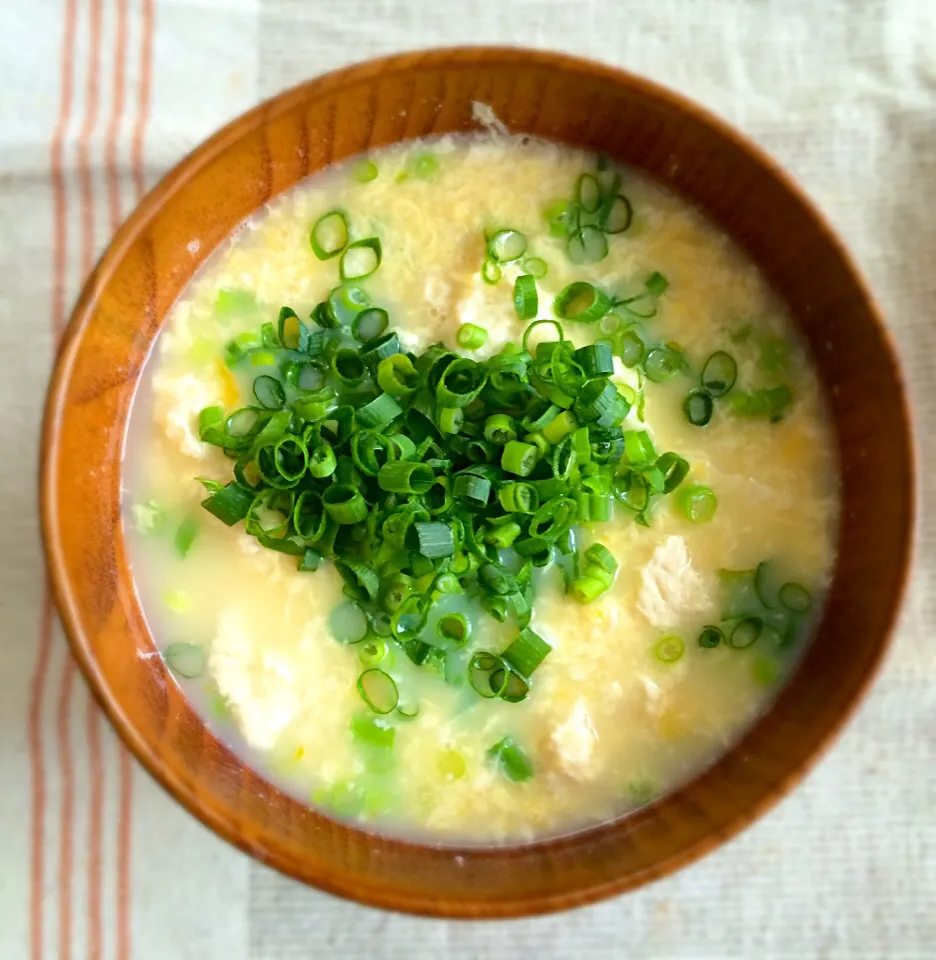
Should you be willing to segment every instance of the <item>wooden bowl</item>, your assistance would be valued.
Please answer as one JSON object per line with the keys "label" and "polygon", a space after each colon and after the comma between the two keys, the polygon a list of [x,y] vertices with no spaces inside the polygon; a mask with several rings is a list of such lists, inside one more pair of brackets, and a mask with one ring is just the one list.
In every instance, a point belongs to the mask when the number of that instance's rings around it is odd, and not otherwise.
{"label": "wooden bowl", "polygon": [[[382,907],[451,917],[504,917],[568,908],[638,886],[694,859],[734,834],[791,789],[851,714],[882,659],[904,589],[910,559],[914,505],[913,452],[906,397],[891,343],[871,296],[838,239],[796,186],[759,150],[723,123],[669,92],[618,70],[566,56],[513,49],[463,48],[394,56],[335,72],[282,94],[234,121],[189,155],[156,187],[121,228],[80,295],[64,339],[47,401],[42,464],[42,521],[49,567],[60,614],[83,673],[123,739],[146,768],[174,797],[220,835],[271,866],[326,890]],[[473,130],[472,101],[488,102],[509,128],[599,151],[644,170],[702,209],[756,261],[787,302],[816,359],[834,423],[842,469],[842,521],[834,581],[820,628],[801,665],[772,708],[725,757],[682,789],[634,815],[562,838],[518,846],[455,849],[401,842],[337,823],[285,796],[235,757],[204,727],[154,651],[130,575],[121,522],[121,457],[128,416],[141,368],[170,307],[208,254],[260,205],[331,162],[368,149],[426,135]]]}

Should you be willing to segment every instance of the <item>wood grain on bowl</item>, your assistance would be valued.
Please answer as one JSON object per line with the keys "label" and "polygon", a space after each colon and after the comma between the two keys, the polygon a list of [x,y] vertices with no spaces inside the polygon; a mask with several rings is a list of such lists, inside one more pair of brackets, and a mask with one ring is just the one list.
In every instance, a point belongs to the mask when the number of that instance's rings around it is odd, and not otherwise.
{"label": "wood grain on bowl", "polygon": [[[117,729],[142,763],[178,800],[219,834],[266,862],[310,884],[372,904],[428,914],[469,917],[507,916],[565,908],[637,886],[693,859],[739,830],[793,786],[850,714],[880,663],[898,609],[909,564],[914,501],[912,442],[903,385],[885,329],[871,297],[838,241],[791,181],[755,148],[718,121],[663,89],[610,68],[559,55],[516,50],[472,48],[401,55],[339,71],[282,94],[227,126],[171,172],[123,226],[85,286],[68,327],[48,398],[43,449],[42,515],[47,556],[60,612],[80,666]],[[785,300],[816,358],[835,428],[842,470],[842,517],[836,574],[822,624],[799,669],[769,712],[711,769],[673,794],[632,816],[560,839],[502,848],[438,848],[382,837],[335,822],[285,796],[245,766],[206,730],[156,656],[131,580],[120,521],[121,457],[129,412],[140,371],[168,310],[202,261],[253,211],[312,172],[365,149],[432,134],[473,130],[472,101],[488,102],[511,130],[568,142],[643,169],[704,211],[754,259]]]}

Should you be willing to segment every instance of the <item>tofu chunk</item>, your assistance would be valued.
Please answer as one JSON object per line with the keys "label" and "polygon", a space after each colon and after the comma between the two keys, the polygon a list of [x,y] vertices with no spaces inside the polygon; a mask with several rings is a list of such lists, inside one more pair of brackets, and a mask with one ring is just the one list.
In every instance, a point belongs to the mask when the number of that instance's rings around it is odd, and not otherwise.
{"label": "tofu chunk", "polygon": [[689,553],[683,538],[678,536],[669,536],[655,550],[649,562],[641,572],[641,587],[638,602],[638,609],[655,628],[666,629],[676,625],[683,614],[703,611],[711,604],[702,578],[692,567]]}
{"label": "tofu chunk", "polygon": [[264,651],[242,627],[241,620],[235,611],[227,610],[219,617],[218,630],[209,653],[209,667],[220,692],[240,719],[240,726],[247,743],[259,749],[272,749],[285,726],[297,715],[301,705],[290,663],[274,651]]}
{"label": "tofu chunk", "polygon": [[598,739],[585,700],[579,699],[566,719],[554,726],[549,739],[549,751],[560,771],[573,779],[584,779],[594,773],[595,749]]}
{"label": "tofu chunk", "polygon": [[209,384],[192,373],[179,376],[157,376],[154,380],[154,397],[155,415],[167,438],[184,454],[196,459],[203,459],[209,455],[209,449],[198,437],[198,415],[202,409],[218,402],[218,398]]}

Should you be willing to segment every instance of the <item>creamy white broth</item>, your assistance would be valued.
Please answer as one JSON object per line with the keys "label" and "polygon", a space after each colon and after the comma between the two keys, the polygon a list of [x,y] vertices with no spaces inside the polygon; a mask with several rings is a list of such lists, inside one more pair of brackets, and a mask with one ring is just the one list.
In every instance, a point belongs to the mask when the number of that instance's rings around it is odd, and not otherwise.
{"label": "creamy white broth", "polygon": [[[838,509],[834,448],[815,375],[783,309],[755,268],[696,211],[658,186],[625,170],[623,188],[635,210],[632,228],[610,239],[608,257],[582,267],[570,263],[562,240],[549,236],[542,210],[555,198],[570,196],[580,172],[594,168],[594,158],[564,146],[479,135],[412,144],[374,153],[378,178],[360,184],[350,164],[322,173],[274,202],[218,250],[173,308],[148,365],[131,421],[126,460],[126,527],[137,586],[158,646],[192,642],[206,653],[203,676],[179,680],[221,736],[285,789],[340,816],[437,841],[496,842],[556,834],[617,815],[670,790],[718,757],[770,702],[804,645],[808,628],[790,650],[760,641],[749,649],[701,648],[696,640],[705,624],[720,624],[726,596],[718,570],[751,570],[764,559],[812,593],[814,619],[831,574]],[[338,282],[336,260],[318,261],[308,244],[309,229],[325,211],[345,209],[356,237],[380,236],[383,264],[363,285],[374,303],[386,308],[405,348],[418,353],[437,340],[453,347],[461,323],[482,325],[490,334],[483,348],[465,354],[483,359],[524,334],[511,297],[519,266],[505,265],[501,282],[488,285],[481,278],[485,228],[508,226],[524,232],[549,271],[538,283],[540,318],[551,318],[553,298],[568,283],[582,279],[608,290],[639,292],[645,278],[657,270],[670,281],[656,316],[642,325],[656,341],[678,343],[694,371],[665,383],[645,382],[644,424],[633,408],[624,427],[649,429],[658,451],[676,451],[692,465],[686,483],[706,483],[719,497],[712,522],[693,524],[665,496],[644,527],[618,506],[611,521],[578,530],[579,543],[603,542],[621,564],[613,587],[586,606],[567,596],[556,564],[537,574],[533,626],[552,646],[522,703],[482,699],[466,684],[455,685],[394,649],[379,666],[396,678],[402,701],[419,704],[415,718],[387,717],[395,731],[393,748],[360,747],[350,726],[369,711],[355,686],[362,667],[359,648],[333,639],[328,616],[343,601],[341,577],[326,563],[314,573],[296,571],[296,559],[263,548],[238,525],[229,529],[198,507],[206,492],[194,476],[228,482],[232,461],[198,439],[198,412],[215,403],[230,411],[246,402],[256,368],[229,370],[221,357],[233,337],[274,319],[284,304],[305,318]],[[687,423],[682,404],[707,356],[722,348],[738,360],[738,389],[786,383],[796,399],[779,423],[736,416],[725,397],[706,428]],[[518,632],[515,624],[499,624],[476,603],[460,597],[444,600],[468,616],[473,628],[468,650],[502,650]],[[506,735],[523,748],[535,772],[526,783],[509,780],[487,751]],[[662,663],[654,654],[660,639],[675,634],[686,647],[678,662]],[[564,322],[565,335],[581,346],[602,335],[596,325]],[[198,531],[184,559],[173,542],[179,524],[190,517]],[[638,374],[617,361],[614,381],[638,388]]]}

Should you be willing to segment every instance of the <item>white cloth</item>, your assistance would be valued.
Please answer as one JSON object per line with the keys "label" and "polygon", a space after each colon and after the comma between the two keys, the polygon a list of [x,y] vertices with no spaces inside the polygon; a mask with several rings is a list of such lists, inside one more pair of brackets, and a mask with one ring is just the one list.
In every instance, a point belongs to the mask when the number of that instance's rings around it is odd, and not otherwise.
{"label": "white cloth", "polygon": [[700,863],[645,890],[573,913],[532,920],[478,924],[423,920],[367,910],[300,887],[229,848],[171,802],[124,754],[70,667],[61,632],[53,627],[47,669],[38,673],[44,588],[35,497],[39,417],[56,332],[81,280],[117,223],[164,170],[221,123],[288,84],[365,57],[413,47],[462,43],[525,43],[583,54],[629,68],[687,93],[746,131],[800,179],[850,245],[886,309],[910,378],[917,416],[924,506],[936,500],[936,380],[936,216],[936,2],[930,0],[359,0],[36,0],[6,4],[0,40],[0,451],[0,620],[4,657],[0,680],[0,822],[5,828],[0,860],[0,958],[287,960],[291,958],[461,958],[568,957],[798,960],[811,957],[922,960],[936,956],[936,603],[936,525],[924,514],[914,582],[893,655],[857,719],[797,793],[736,840]]}

